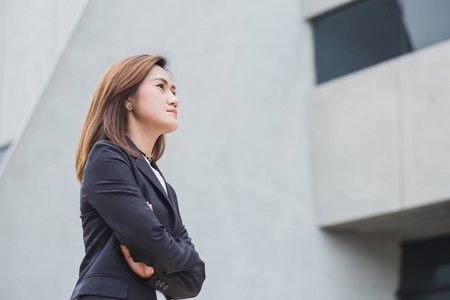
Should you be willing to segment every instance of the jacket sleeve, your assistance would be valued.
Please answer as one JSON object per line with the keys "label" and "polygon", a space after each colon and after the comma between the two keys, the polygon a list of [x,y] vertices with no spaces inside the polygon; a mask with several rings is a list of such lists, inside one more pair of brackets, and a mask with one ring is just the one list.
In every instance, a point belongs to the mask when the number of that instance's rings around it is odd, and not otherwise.
{"label": "jacket sleeve", "polygon": [[[149,279],[145,281],[146,284],[173,298],[178,299],[192,298],[198,295],[202,287],[204,281],[206,277],[205,272],[205,266],[203,262],[202,265],[180,272],[169,274],[155,272],[155,274]],[[194,249],[194,245],[189,241],[191,241],[183,224],[181,237]]]}
{"label": "jacket sleeve", "polygon": [[197,267],[203,264],[198,254],[192,246],[180,237],[171,236],[147,205],[136,183],[129,154],[121,147],[110,141],[100,141],[95,144],[85,165],[81,188],[82,200],[92,206],[112,229],[119,242],[128,248],[134,260],[154,267],[155,272],[169,274],[179,272]]}
{"label": "jacket sleeve", "polygon": [[[198,295],[201,289],[206,276],[205,271],[205,265],[203,262],[202,265],[184,271],[171,274],[155,273],[150,279],[146,280],[146,284],[173,298],[178,299],[192,298]],[[194,250],[194,246],[184,225],[181,225],[179,237],[192,247]],[[168,184],[167,184],[173,195],[174,195],[177,212],[181,222],[182,223],[176,194],[173,188]]]}
{"label": "jacket sleeve", "polygon": [[195,267],[189,270],[184,271],[171,274],[156,273],[145,283],[157,290],[160,290],[162,293],[175,299],[180,299],[191,298],[196,297],[199,293],[201,289],[203,282],[205,278],[205,270],[204,265],[199,267]]}

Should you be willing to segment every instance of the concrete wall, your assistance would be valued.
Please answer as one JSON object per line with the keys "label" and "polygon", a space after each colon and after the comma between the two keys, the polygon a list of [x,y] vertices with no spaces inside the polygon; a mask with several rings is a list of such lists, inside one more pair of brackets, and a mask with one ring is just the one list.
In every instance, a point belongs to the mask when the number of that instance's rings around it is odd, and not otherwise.
{"label": "concrete wall", "polygon": [[0,6],[0,108],[0,147],[10,142],[27,120],[34,107],[36,101],[46,84],[49,76],[53,70],[55,64],[59,58],[59,54],[63,48],[87,0],[48,0],[44,1],[32,0],[2,0]]}
{"label": "concrete wall", "polygon": [[399,76],[400,84],[398,88],[402,111],[401,120],[404,168],[404,208],[410,208],[432,203],[450,200],[450,158],[449,154],[450,148],[450,135],[448,131],[450,127],[450,120],[448,116],[450,112],[450,104],[448,100],[450,89],[448,82],[450,75],[450,41],[445,41],[399,60]]}
{"label": "concrete wall", "polygon": [[[447,116],[450,109],[447,99],[449,91],[447,81],[450,71],[450,42],[446,41],[427,48],[323,84],[314,89],[310,95],[310,103],[313,112],[312,123],[314,158],[314,174],[320,222],[324,227],[384,214],[389,214],[449,200],[450,160],[448,153],[450,145],[450,135],[446,132],[450,124]],[[428,231],[423,237],[433,235],[433,231]],[[447,218],[447,214],[442,214],[441,218]],[[420,227],[420,221],[415,227]]]}
{"label": "concrete wall", "polygon": [[401,203],[400,187],[401,189],[399,146],[399,136],[398,70],[396,61],[390,61],[322,84],[313,89],[310,94],[312,139],[314,164],[315,193],[318,206],[320,224],[327,225],[389,212],[400,209]]}
{"label": "concrete wall", "polygon": [[63,54],[13,155],[0,182],[0,242],[6,247],[1,258],[0,297],[6,299],[68,299],[77,278],[77,271],[83,252],[78,207],[78,187],[73,169],[75,146],[91,94],[101,73],[113,62],[127,55],[141,53],[160,53],[168,56],[180,100],[179,115],[180,129],[168,136],[167,152],[159,164],[169,182],[176,188],[185,223],[207,266],[207,279],[199,299],[352,299],[365,300],[392,299],[397,285],[399,249],[393,241],[322,232],[316,224],[316,208],[313,195],[309,133],[309,94],[314,85],[312,50],[310,31],[299,2],[295,0],[280,1],[197,1],[195,6],[190,3],[177,1],[125,1],[96,0],[90,1],[71,40]]}
{"label": "concrete wall", "polygon": [[316,17],[331,10],[335,9],[339,7],[347,4],[357,0],[303,0],[302,2],[303,6],[302,9],[304,19],[308,19]]}

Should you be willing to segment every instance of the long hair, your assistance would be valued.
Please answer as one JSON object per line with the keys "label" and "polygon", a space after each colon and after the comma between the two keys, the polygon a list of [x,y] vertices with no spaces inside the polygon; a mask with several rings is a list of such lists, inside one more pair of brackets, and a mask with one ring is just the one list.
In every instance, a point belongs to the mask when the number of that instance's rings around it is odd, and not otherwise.
{"label": "long hair", "polygon": [[[108,139],[124,148],[131,155],[138,158],[141,155],[131,148],[126,141],[127,121],[127,117],[125,105],[125,101],[136,92],[139,85],[144,79],[152,67],[156,65],[166,68],[167,61],[163,56],[153,55],[133,55],[125,58],[111,65],[101,77],[97,85],[91,100],[86,117],[83,124],[76,152],[75,163],[77,179],[81,182],[83,172],[88,156],[94,145],[97,141]],[[164,134],[158,137],[152,150],[153,159],[156,161],[162,156],[165,148],[165,143]]]}

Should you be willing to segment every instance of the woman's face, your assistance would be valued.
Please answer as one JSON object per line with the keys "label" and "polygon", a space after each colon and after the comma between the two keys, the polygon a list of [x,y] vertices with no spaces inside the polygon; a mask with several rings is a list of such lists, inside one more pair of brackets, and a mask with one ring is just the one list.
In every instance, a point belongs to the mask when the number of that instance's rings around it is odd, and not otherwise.
{"label": "woman's face", "polygon": [[162,67],[155,65],[150,70],[146,77],[140,84],[135,94],[129,98],[133,107],[130,112],[134,122],[142,130],[148,131],[158,135],[171,132],[177,129],[178,125],[177,120],[177,114],[178,100],[175,94],[175,88],[168,74]]}

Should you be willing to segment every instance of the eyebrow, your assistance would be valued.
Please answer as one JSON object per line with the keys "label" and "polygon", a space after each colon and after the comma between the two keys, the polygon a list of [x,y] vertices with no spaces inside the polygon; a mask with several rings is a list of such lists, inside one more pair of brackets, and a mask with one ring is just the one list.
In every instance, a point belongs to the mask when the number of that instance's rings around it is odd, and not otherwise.
{"label": "eyebrow", "polygon": [[[164,78],[160,77],[157,77],[151,80],[152,81],[159,80],[163,81],[166,85],[168,85],[168,81]],[[171,88],[176,91],[176,89],[175,84],[174,86],[173,83]]]}

